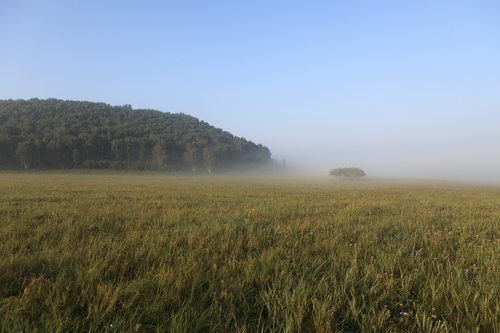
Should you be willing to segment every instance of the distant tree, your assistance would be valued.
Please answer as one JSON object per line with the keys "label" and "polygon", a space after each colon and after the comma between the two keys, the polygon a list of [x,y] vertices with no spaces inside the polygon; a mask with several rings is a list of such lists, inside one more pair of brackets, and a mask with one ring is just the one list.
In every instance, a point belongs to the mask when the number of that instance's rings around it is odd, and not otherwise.
{"label": "distant tree", "polygon": [[329,175],[336,177],[334,178],[339,178],[343,176],[343,171],[342,171],[343,169],[341,168],[338,168],[330,170]]}
{"label": "distant tree", "polygon": [[80,154],[78,150],[79,149],[74,149],[72,155],[73,153],[73,165],[74,167],[78,167],[80,164]]}
{"label": "distant tree", "polygon": [[156,169],[161,170],[166,163],[167,161],[167,156],[166,145],[165,141],[160,139],[160,141],[159,139],[155,145],[154,145],[152,154],[153,158],[153,163],[158,168]]}
{"label": "distant tree", "polygon": [[30,167],[34,150],[34,146],[32,142],[31,141],[27,141],[25,142],[19,142],[16,149],[16,156],[18,159],[21,165],[24,169],[28,169]]}
{"label": "distant tree", "polygon": [[362,169],[353,167],[348,167],[350,168],[338,168],[330,170],[329,175],[333,176],[337,179],[354,179],[358,180],[360,178],[364,176],[366,176],[366,174]]}
{"label": "distant tree", "polygon": [[183,157],[186,164],[192,171],[196,171],[197,169],[199,158],[199,152],[198,148],[189,148],[191,149],[185,151]]}
{"label": "distant tree", "polygon": [[213,169],[215,164],[215,159],[213,151],[211,148],[205,147],[203,150],[203,157],[205,166],[207,170],[210,174]]}

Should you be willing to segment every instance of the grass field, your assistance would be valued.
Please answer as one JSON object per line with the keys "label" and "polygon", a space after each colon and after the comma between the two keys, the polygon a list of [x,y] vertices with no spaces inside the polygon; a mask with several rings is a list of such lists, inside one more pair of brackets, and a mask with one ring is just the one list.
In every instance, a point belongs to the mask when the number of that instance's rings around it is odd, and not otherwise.
{"label": "grass field", "polygon": [[354,182],[335,181],[329,177],[309,179],[216,176],[212,177],[194,177],[147,173],[2,173],[0,179],[0,332],[500,332],[500,187],[431,182],[362,181]]}

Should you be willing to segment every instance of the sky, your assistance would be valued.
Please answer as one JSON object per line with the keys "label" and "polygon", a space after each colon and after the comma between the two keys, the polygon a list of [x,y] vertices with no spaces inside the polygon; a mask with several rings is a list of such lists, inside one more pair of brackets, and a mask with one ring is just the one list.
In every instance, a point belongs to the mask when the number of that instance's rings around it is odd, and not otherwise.
{"label": "sky", "polygon": [[134,109],[152,109],[174,113],[186,113],[235,135],[268,146],[276,160],[297,168],[311,168],[328,174],[329,169],[352,166],[362,168],[369,176],[493,181],[500,182],[500,1],[423,0],[415,1],[223,0],[183,1],[115,0],[1,0],[0,5],[0,99],[51,98],[102,102],[113,105],[131,104]]}

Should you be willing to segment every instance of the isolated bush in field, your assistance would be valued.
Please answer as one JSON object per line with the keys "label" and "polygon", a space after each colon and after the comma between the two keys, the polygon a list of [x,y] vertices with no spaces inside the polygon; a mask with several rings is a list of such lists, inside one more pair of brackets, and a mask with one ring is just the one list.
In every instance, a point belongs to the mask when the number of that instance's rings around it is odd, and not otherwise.
{"label": "isolated bush in field", "polygon": [[338,168],[330,170],[329,176],[330,175],[336,177],[334,178],[351,179],[358,179],[366,175],[364,171],[362,169],[353,167],[348,167],[350,168]]}

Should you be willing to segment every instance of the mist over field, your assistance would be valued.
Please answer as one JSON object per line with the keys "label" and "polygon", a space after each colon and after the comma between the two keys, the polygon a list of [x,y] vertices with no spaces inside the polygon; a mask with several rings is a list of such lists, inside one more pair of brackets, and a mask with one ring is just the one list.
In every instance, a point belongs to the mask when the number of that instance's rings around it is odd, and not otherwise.
{"label": "mist over field", "polygon": [[66,100],[102,102],[112,105],[130,105],[135,109],[150,109],[190,115],[233,134],[269,148],[275,160],[296,168],[327,174],[329,169],[340,167],[360,167],[371,177],[428,178],[500,182],[500,80],[500,3],[493,1],[426,1],[422,2],[324,1],[307,2],[297,1],[196,1],[108,2],[77,1],[25,2],[6,0],[0,3],[0,63],[0,99],[56,98]]}
{"label": "mist over field", "polygon": [[500,163],[500,157],[495,147],[490,149],[479,149],[475,151],[464,151],[460,150],[440,153],[410,153],[393,156],[369,154],[362,156],[355,156],[343,158],[317,158],[311,154],[309,159],[302,156],[295,156],[291,152],[286,160],[287,164],[296,168],[298,173],[312,176],[327,175],[330,168],[355,166],[362,168],[367,174],[367,178],[397,178],[420,179],[434,179],[488,182],[495,184],[500,183],[500,172],[498,167]]}

